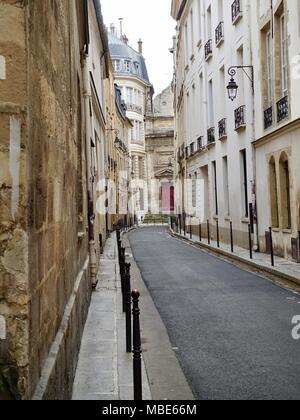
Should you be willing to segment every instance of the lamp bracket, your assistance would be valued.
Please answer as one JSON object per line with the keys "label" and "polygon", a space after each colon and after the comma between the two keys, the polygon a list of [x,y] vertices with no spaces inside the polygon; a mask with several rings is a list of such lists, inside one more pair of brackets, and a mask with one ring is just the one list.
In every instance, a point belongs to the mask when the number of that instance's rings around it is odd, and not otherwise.
{"label": "lamp bracket", "polygon": [[[228,71],[228,74],[233,78],[236,74],[238,69],[242,69],[243,71],[246,75],[249,80],[250,80],[253,91],[254,91],[254,67],[252,66],[231,66]],[[250,75],[249,73],[250,70]],[[247,68],[247,72],[246,70]]]}

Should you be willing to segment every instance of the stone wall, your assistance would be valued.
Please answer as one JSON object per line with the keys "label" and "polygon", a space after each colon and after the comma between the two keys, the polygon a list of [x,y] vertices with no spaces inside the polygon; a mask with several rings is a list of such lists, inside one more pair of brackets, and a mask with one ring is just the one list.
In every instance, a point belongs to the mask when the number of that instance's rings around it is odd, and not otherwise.
{"label": "stone wall", "polygon": [[72,379],[91,290],[86,262],[88,257],[88,235],[78,236],[79,231],[86,232],[87,216],[84,144],[82,92],[80,52],[83,46],[83,27],[82,2],[76,1],[0,1],[0,54],[5,60],[5,73],[2,64],[0,86],[0,316],[4,316],[7,333],[5,341],[0,339],[0,390],[6,398],[27,399],[32,397],[39,381],[45,378],[45,364],[49,363],[49,351],[64,332],[63,345],[57,349],[57,358],[48,377],[51,381],[40,398],[66,398],[71,393]]}

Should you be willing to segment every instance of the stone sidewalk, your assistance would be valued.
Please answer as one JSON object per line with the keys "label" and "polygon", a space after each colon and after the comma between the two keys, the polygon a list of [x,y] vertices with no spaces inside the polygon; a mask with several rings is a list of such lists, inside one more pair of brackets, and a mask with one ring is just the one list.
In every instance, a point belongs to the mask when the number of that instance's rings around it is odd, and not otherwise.
{"label": "stone sidewalk", "polygon": [[[113,233],[111,238],[107,241],[104,252],[101,258],[101,266],[99,274],[99,281],[97,289],[93,294],[87,322],[85,327],[73,390],[73,400],[133,400],[133,378],[132,355],[126,353],[125,340],[125,317],[122,311],[121,289],[117,254],[116,237]],[[143,400],[151,400],[152,398],[143,360]]]}
{"label": "stone sidewalk", "polygon": [[189,232],[185,236],[178,233],[170,228],[172,233],[177,237],[188,241],[200,247],[216,253],[220,255],[244,264],[248,265],[249,267],[269,275],[274,276],[283,280],[290,281],[300,286],[300,264],[299,264],[274,256],[275,264],[273,268],[271,264],[271,256],[267,254],[253,252],[253,258],[251,261],[249,250],[240,247],[234,246],[234,253],[231,253],[231,245],[221,242],[220,243],[220,248],[217,247],[217,242],[212,239],[210,245],[206,242],[209,242],[204,238],[200,243],[198,235],[193,235],[193,239],[191,241]]}

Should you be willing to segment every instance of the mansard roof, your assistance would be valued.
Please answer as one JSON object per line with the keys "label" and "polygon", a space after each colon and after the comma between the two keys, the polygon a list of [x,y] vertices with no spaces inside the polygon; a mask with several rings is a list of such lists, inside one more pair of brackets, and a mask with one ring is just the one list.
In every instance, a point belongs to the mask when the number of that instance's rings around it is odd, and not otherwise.
{"label": "mansard roof", "polygon": [[[116,59],[122,60],[121,61],[120,71],[114,73],[117,76],[130,76],[138,78],[145,82],[147,84],[151,86],[145,61],[143,55],[136,51],[122,40],[113,35],[114,34],[109,33],[108,36],[110,53],[113,60]],[[123,66],[125,60],[130,62],[130,71],[124,71],[124,64]]]}

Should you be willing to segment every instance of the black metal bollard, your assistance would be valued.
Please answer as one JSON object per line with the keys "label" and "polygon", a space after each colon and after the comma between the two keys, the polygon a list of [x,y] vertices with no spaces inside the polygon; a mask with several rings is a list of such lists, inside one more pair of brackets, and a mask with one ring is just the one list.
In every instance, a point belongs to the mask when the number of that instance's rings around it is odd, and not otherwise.
{"label": "black metal bollard", "polygon": [[217,237],[217,247],[220,248],[220,242],[219,227],[219,222],[217,219],[216,223]]}
{"label": "black metal bollard", "polygon": [[230,234],[231,248],[231,252],[234,253],[234,247],[233,232],[233,224],[231,220],[230,225]]}
{"label": "black metal bollard", "polygon": [[134,391],[134,401],[142,401],[142,380],[141,357],[142,353],[141,346],[140,321],[140,316],[139,301],[140,295],[139,291],[135,290],[132,292],[133,308],[132,312],[133,316],[133,369]]}
{"label": "black metal bollard", "polygon": [[125,258],[125,248],[122,247],[121,250],[120,269],[121,283],[122,299],[122,303],[123,311],[125,314],[126,310],[126,295],[125,291],[126,275],[126,270],[125,263],[126,265]]}
{"label": "black metal bollard", "polygon": [[271,260],[271,264],[273,268],[275,266],[274,253],[273,240],[272,227],[269,228],[270,242],[270,248]]}
{"label": "black metal bollard", "polygon": [[202,226],[200,222],[199,225],[199,241],[202,242]]}
{"label": "black metal bollard", "polygon": [[207,230],[208,242],[209,246],[211,241],[210,236],[210,223],[208,219],[207,221]]}
{"label": "black metal bollard", "polygon": [[193,237],[192,222],[192,216],[190,219],[190,238],[192,241]]}
{"label": "black metal bollard", "polygon": [[182,229],[181,216],[179,216],[179,223],[180,237],[182,234]]}
{"label": "black metal bollard", "polygon": [[131,277],[130,273],[131,265],[130,263],[126,263],[125,266],[125,283],[126,305],[126,352],[131,354],[132,350],[132,333],[131,306]]}
{"label": "black metal bollard", "polygon": [[249,246],[250,258],[252,261],[253,257],[252,242],[252,233],[251,224],[249,224],[248,227],[249,242]]}

